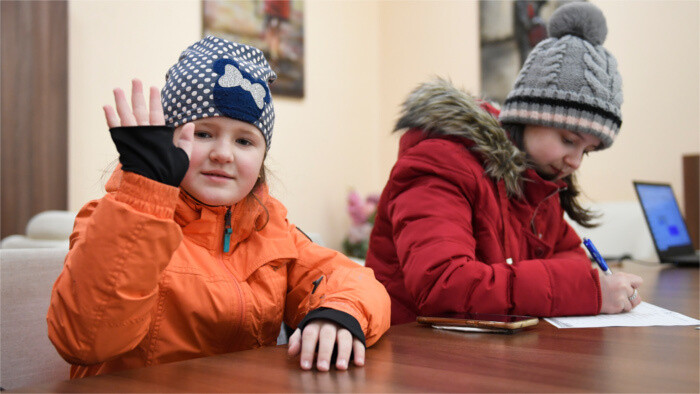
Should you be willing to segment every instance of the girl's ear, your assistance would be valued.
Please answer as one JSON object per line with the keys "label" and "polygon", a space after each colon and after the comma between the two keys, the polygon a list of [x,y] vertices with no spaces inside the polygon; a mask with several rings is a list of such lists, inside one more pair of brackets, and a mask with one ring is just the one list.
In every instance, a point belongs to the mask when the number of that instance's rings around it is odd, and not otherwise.
{"label": "girl's ear", "polygon": [[265,166],[263,160],[263,164],[261,166],[258,177],[255,184],[253,188],[253,190],[255,190],[260,186],[266,182],[266,171]]}

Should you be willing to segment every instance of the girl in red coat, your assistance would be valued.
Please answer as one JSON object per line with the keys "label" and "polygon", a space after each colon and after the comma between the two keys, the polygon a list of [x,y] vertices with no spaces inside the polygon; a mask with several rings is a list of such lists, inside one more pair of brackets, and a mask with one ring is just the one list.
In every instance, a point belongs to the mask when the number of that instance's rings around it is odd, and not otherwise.
{"label": "girl in red coat", "polygon": [[406,130],[400,141],[399,156],[381,197],[366,261],[392,297],[392,324],[411,322],[419,315],[437,315],[458,312],[510,314],[542,316],[588,315],[629,311],[641,302],[639,277],[620,272],[605,277],[592,267],[577,235],[563,218],[564,211],[581,225],[591,225],[592,214],[579,205],[574,174],[586,154],[610,147],[621,126],[621,80],[614,57],[601,46],[608,31],[601,11],[590,3],[573,3],[559,8],[551,18],[549,29],[551,37],[541,42],[530,54],[500,112],[475,100],[442,79],[420,85],[407,99],[395,130]]}

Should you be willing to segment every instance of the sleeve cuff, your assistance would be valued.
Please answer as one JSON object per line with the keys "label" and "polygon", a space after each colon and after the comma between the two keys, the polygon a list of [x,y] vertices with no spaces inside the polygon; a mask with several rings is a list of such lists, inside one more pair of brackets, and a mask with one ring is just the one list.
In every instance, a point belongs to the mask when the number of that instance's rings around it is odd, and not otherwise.
{"label": "sleeve cuff", "polygon": [[172,220],[177,203],[180,189],[176,187],[170,186],[150,179],[144,176],[130,172],[123,172],[121,182],[115,196],[116,200],[130,205],[142,212],[151,214],[159,218]]}
{"label": "sleeve cuff", "polygon": [[310,311],[302,320],[298,325],[299,330],[303,330],[305,326],[313,320],[324,319],[332,321],[346,329],[356,338],[360,340],[366,348],[366,343],[365,336],[358,321],[351,315],[345,312],[329,308],[322,307]]}

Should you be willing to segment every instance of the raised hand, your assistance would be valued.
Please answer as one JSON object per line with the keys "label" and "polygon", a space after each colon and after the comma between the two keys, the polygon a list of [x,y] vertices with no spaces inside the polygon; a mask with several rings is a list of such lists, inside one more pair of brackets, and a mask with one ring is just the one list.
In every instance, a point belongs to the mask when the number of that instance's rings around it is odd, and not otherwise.
{"label": "raised hand", "polygon": [[132,79],[131,106],[123,90],[118,88],[113,90],[116,109],[107,104],[103,108],[107,124],[110,129],[110,134],[120,155],[119,159],[125,172],[132,172],[171,186],[179,186],[189,167],[189,161],[192,151],[194,136],[194,123],[189,123],[177,128],[174,133],[170,128],[166,127],[163,109],[158,88],[151,86],[148,106],[146,102],[141,81],[137,79]]}
{"label": "raised hand", "polygon": [[[139,79],[132,79],[131,107],[127,100],[126,95],[122,89],[116,87],[113,91],[116,109],[109,105],[103,106],[106,121],[109,128],[120,127],[158,125],[165,125],[165,121],[161,101],[160,92],[157,87],[151,86],[149,90],[149,103],[147,107],[146,103],[142,83]],[[188,157],[191,156],[194,128],[194,124],[186,124],[176,130],[173,139],[174,145],[184,150]]]}
{"label": "raised hand", "polygon": [[165,123],[159,90],[153,86],[150,89],[149,107],[146,106],[142,82],[138,79],[132,79],[132,87],[131,108],[127,101],[126,96],[123,90],[119,88],[115,88],[113,92],[116,106],[116,112],[109,104],[103,107],[107,123],[110,128],[122,126],[153,125],[164,125]]}

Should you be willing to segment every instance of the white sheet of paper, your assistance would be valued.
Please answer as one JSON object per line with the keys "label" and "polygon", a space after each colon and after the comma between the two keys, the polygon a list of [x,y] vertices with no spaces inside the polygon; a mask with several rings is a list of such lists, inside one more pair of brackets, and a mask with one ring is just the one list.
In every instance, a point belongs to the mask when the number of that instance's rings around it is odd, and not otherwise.
{"label": "white sheet of paper", "polygon": [[630,327],[653,326],[671,326],[700,325],[700,320],[644,302],[643,302],[630,312],[617,314],[602,314],[594,316],[580,316],[549,318],[545,318],[546,321],[558,328],[582,328],[623,326]]}

